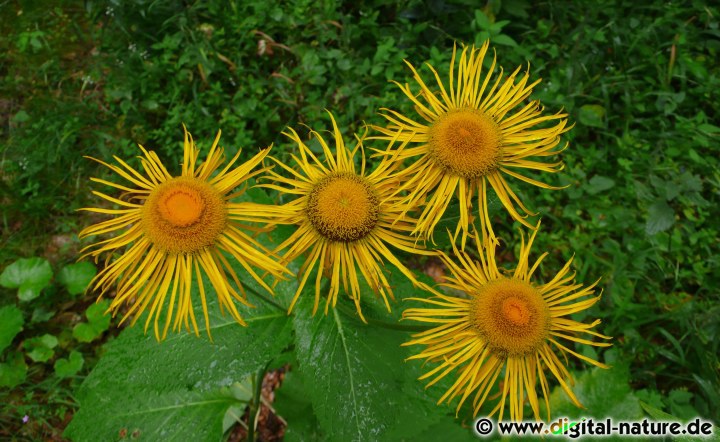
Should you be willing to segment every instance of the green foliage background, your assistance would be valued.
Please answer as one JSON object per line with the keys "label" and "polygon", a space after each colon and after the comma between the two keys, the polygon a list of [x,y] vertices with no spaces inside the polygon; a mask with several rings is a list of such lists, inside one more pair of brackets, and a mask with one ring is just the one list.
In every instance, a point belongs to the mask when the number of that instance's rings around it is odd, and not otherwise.
{"label": "green foliage background", "polygon": [[[263,318],[249,328],[227,327],[215,343],[213,358],[213,369],[194,367],[210,351],[206,340],[183,335],[159,346],[135,328],[121,333],[100,318],[82,289],[96,269],[73,267],[79,245],[75,233],[96,219],[74,211],[91,204],[88,177],[106,173],[82,156],[134,158],[137,142],[152,149],[177,170],[181,153],[181,123],[185,123],[205,149],[219,127],[230,153],[241,146],[248,155],[269,144],[281,159],[293,148],[280,133],[289,126],[329,127],[324,108],[332,110],[348,138],[366,123],[383,124],[375,112],[384,105],[412,111],[390,80],[410,81],[403,59],[447,69],[453,42],[479,43],[489,37],[506,71],[529,61],[533,78],[543,78],[534,95],[552,112],[565,108],[576,125],[568,134],[565,172],[551,179],[570,188],[550,193],[519,184],[514,188],[544,219],[535,250],[551,252],[543,267],[549,273],[575,252],[578,280],[588,283],[602,277],[603,301],[576,319],[601,317],[603,333],[614,336],[614,350],[596,356],[616,366],[610,371],[589,370],[572,360],[588,410],[631,419],[656,409],[682,420],[698,416],[720,422],[719,216],[718,103],[720,87],[720,9],[711,2],[698,1],[638,5],[635,1],[589,2],[494,0],[490,2],[427,0],[344,2],[338,1],[224,2],[126,0],[81,2],[54,0],[0,4],[0,177],[1,233],[0,270],[0,435],[26,439],[58,439],[74,415],[66,436],[84,440],[94,428],[90,410],[108,400],[132,414],[190,403],[173,414],[144,413],[132,431],[172,417],[174,423],[192,416],[207,424],[194,426],[209,439],[221,439],[236,422],[227,416],[253,402],[252,381],[259,371],[289,363],[294,369],[278,392],[275,407],[288,421],[287,439],[314,437],[361,438],[358,428],[379,430],[362,436],[398,438],[462,431],[461,422],[471,423],[467,413],[454,422],[451,408],[433,406],[443,388],[422,389],[417,364],[405,363],[396,346],[408,333],[363,326],[341,311],[311,319],[301,303],[295,316],[286,319],[273,305],[262,305],[249,316]],[[495,228],[504,239],[507,262],[515,261],[514,226],[498,215]],[[367,407],[352,428],[337,412],[348,399]],[[170,366],[156,369],[153,352],[174,355]],[[341,342],[344,350],[330,357],[317,350]],[[169,369],[176,374],[171,384],[157,381]],[[186,428],[167,424],[167,438]],[[348,391],[348,385],[370,385],[361,393]],[[564,412],[561,394],[553,401]],[[378,313],[377,322],[393,320]],[[597,385],[614,386],[598,393]],[[394,305],[395,318],[404,305]]]}

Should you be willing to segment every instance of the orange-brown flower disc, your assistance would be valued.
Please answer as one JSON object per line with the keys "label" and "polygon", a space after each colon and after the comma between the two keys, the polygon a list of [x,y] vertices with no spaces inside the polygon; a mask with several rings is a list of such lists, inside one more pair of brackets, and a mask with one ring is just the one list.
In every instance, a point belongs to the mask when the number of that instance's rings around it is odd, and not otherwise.
{"label": "orange-brown flower disc", "polygon": [[184,227],[196,223],[202,215],[205,205],[203,200],[200,194],[192,189],[179,187],[167,190],[160,198],[157,208],[160,215],[167,221],[177,227]]}
{"label": "orange-brown flower disc", "polygon": [[486,175],[496,168],[501,158],[501,132],[496,123],[481,111],[470,108],[461,108],[441,115],[430,125],[428,133],[428,144],[432,156],[439,165],[449,172],[468,179],[476,178]]}
{"label": "orange-brown flower disc", "polygon": [[519,279],[502,278],[488,282],[475,294],[471,310],[472,322],[476,330],[499,358],[528,355],[538,349],[548,335],[550,320],[549,308],[538,290],[528,283]]}
{"label": "orange-brown flower disc", "polygon": [[349,242],[358,240],[369,234],[377,223],[379,201],[370,183],[364,178],[351,173],[337,173],[328,176],[316,184],[308,196],[307,209],[307,215],[312,224],[320,234],[331,240]]}
{"label": "orange-brown flower disc", "polygon": [[151,192],[142,208],[142,223],[148,238],[161,250],[172,253],[191,253],[213,244],[225,227],[227,219],[225,203],[221,194],[205,181],[190,177],[175,177],[161,184]]}

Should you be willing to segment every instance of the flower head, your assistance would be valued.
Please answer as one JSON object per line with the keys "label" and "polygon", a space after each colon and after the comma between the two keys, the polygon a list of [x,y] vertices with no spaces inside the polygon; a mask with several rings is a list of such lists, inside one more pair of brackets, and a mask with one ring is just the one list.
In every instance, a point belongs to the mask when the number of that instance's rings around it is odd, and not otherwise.
{"label": "flower head", "polygon": [[398,160],[411,159],[412,163],[401,171],[402,189],[408,191],[405,203],[413,208],[428,199],[413,233],[430,238],[454,194],[459,198],[460,215],[455,234],[462,232],[462,249],[472,220],[472,199],[477,191],[480,218],[488,221],[486,190],[489,184],[513,218],[530,228],[534,227],[525,219],[530,213],[506,181],[506,177],[512,177],[543,188],[555,188],[525,175],[518,170],[534,170],[555,173],[563,168],[562,162],[544,162],[539,160],[556,155],[565,148],[560,146],[560,135],[568,130],[564,112],[543,116],[543,106],[536,100],[523,104],[540,80],[530,83],[527,70],[519,79],[520,66],[508,77],[494,73],[496,63],[495,56],[488,71],[483,73],[483,62],[490,43],[486,41],[480,48],[464,47],[458,57],[454,47],[447,87],[433,67],[428,64],[438,86],[428,86],[412,65],[406,61],[420,90],[416,92],[407,84],[396,83],[412,102],[421,120],[414,119],[390,109],[384,109],[384,116],[389,122],[388,127],[372,126],[382,134],[375,138],[401,142],[401,148],[384,150],[384,155],[395,155]]}
{"label": "flower head", "polygon": [[[308,254],[299,272],[300,283],[290,306],[292,310],[309,278],[313,268],[318,268],[315,280],[315,313],[321,297],[323,274],[329,281],[329,291],[325,305],[325,314],[330,306],[335,306],[341,287],[353,300],[360,317],[364,319],[360,305],[361,289],[358,275],[362,276],[375,293],[379,293],[390,311],[388,297],[393,298],[392,289],[383,270],[383,260],[389,262],[414,283],[418,284],[413,275],[393,254],[387,244],[412,253],[435,254],[415,247],[414,240],[407,234],[414,228],[414,220],[403,215],[404,207],[398,204],[400,198],[394,195],[398,182],[389,177],[397,163],[384,158],[371,173],[366,173],[365,160],[361,138],[352,152],[346,147],[334,117],[330,113],[335,141],[334,152],[319,132],[311,132],[322,148],[325,158],[324,162],[318,159],[292,128],[285,134],[298,145],[298,155],[292,155],[297,170],[273,158],[276,163],[292,175],[290,179],[272,171],[265,177],[273,182],[262,186],[298,197],[283,205],[265,209],[274,224],[297,224],[297,229],[276,251],[285,250],[282,262],[289,263],[302,254]],[[354,160],[359,151],[362,159],[359,172]]]}
{"label": "flower head", "polygon": [[581,335],[589,335],[605,339],[611,339],[592,330],[601,320],[586,324],[567,318],[571,314],[588,309],[601,298],[593,295],[597,282],[587,287],[574,282],[574,273],[570,272],[571,258],[549,282],[539,283],[532,277],[547,252],[530,266],[529,252],[538,231],[534,231],[526,244],[523,238],[517,267],[511,272],[500,271],[495,260],[496,238],[486,235],[482,242],[476,237],[480,261],[475,261],[467,253],[454,248],[456,261],[443,254],[442,258],[451,274],[442,285],[461,292],[460,296],[446,295],[436,292],[432,299],[415,299],[428,307],[407,309],[403,318],[433,324],[434,328],[414,335],[412,340],[404,345],[421,345],[426,348],[409,359],[424,359],[438,364],[419,379],[431,379],[429,387],[455,370],[457,379],[437,403],[460,397],[457,411],[473,392],[474,415],[478,414],[498,379],[504,380],[498,388],[499,401],[489,414],[499,413],[498,420],[502,420],[505,404],[509,402],[510,420],[523,420],[523,405],[526,396],[536,419],[540,419],[539,403],[536,387],[540,385],[550,420],[548,372],[552,375],[575,404],[582,407],[570,388],[573,382],[569,372],[557,353],[566,361],[569,354],[599,367],[608,367],[569,348],[567,342],[602,347],[611,345],[603,342],[594,342]]}
{"label": "flower head", "polygon": [[[241,152],[219,171],[225,160],[222,148],[218,147],[219,132],[204,162],[197,166],[199,151],[186,129],[184,141],[184,157],[181,176],[172,176],[155,153],[140,146],[142,173],[116,156],[117,166],[92,158],[112,171],[126,182],[119,184],[92,177],[94,181],[125,192],[118,199],[93,190],[94,194],[120,207],[119,209],[87,208],[81,210],[110,215],[114,218],[85,228],[80,233],[80,238],[104,234],[114,234],[111,238],[97,242],[83,249],[84,256],[100,257],[105,254],[108,264],[89,285],[103,297],[113,285],[117,290],[109,308],[115,315],[123,303],[130,305],[121,322],[135,315],[133,325],[144,310],[150,310],[144,328],[153,322],[157,340],[165,338],[172,322],[174,331],[182,325],[198,334],[198,328],[192,304],[193,279],[198,285],[206,328],[209,335],[210,328],[203,272],[218,297],[222,310],[227,310],[238,323],[245,325],[233,301],[249,305],[237,274],[228,261],[228,257],[235,258],[267,291],[273,291],[250,267],[256,267],[277,277],[289,271],[272,259],[266,249],[244,231],[252,228],[239,223],[243,221],[257,221],[254,204],[230,202],[244,191],[231,192],[247,179],[267,169],[250,172],[267,155],[269,148],[261,151],[247,162],[232,169]],[[166,318],[161,334],[159,322],[162,315]]]}

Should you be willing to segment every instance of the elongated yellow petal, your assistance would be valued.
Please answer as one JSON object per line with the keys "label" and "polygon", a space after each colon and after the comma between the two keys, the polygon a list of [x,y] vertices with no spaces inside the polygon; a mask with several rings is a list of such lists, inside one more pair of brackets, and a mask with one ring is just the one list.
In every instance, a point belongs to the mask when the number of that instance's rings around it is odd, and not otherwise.
{"label": "elongated yellow petal", "polygon": [[[599,320],[586,324],[564,318],[569,314],[587,309],[598,301],[599,297],[592,296],[596,282],[586,288],[574,282],[569,260],[547,284],[536,284],[532,278],[546,252],[530,266],[530,254],[540,227],[538,223],[529,237],[522,236],[515,270],[499,272],[495,260],[495,251],[498,241],[489,231],[475,232],[477,254],[471,255],[453,243],[453,257],[440,253],[448,273],[442,286],[452,288],[453,292],[444,294],[434,290],[435,296],[431,298],[410,298],[406,301],[422,303],[422,307],[408,308],[403,313],[403,319],[431,325],[430,329],[413,335],[405,346],[422,346],[408,360],[421,359],[430,367],[419,379],[427,382],[428,387],[454,375],[454,381],[440,397],[438,403],[458,399],[457,411],[474,392],[474,414],[478,414],[489,399],[495,403],[483,413],[491,416],[497,413],[500,421],[508,411],[510,420],[521,421],[525,413],[524,406],[526,400],[536,420],[540,420],[540,401],[536,390],[539,383],[550,420],[549,384],[545,371],[550,372],[576,406],[581,406],[572,390],[572,379],[567,367],[571,356],[601,368],[609,368],[605,364],[585,356],[560,342],[565,340],[577,345],[607,347],[611,343],[594,341],[586,336],[610,339],[590,329],[600,324]],[[489,395],[501,373],[503,377],[497,395]]]}
{"label": "elongated yellow petal", "polygon": [[191,298],[193,284],[198,284],[207,334],[211,335],[208,305],[201,268],[210,281],[221,311],[228,311],[239,324],[246,325],[234,303],[251,304],[239,293],[244,293],[241,277],[227,259],[235,259],[246,272],[268,291],[273,292],[258,273],[266,272],[278,279],[291,272],[277,261],[277,257],[260,245],[251,235],[264,229],[240,223],[264,221],[269,212],[259,210],[259,205],[230,203],[229,199],[239,196],[243,190],[232,193],[241,184],[267,168],[253,171],[270,151],[265,148],[245,163],[237,164],[239,153],[218,172],[225,161],[223,151],[219,146],[220,132],[216,136],[205,161],[196,168],[199,152],[190,134],[185,129],[181,175],[172,177],[157,155],[141,146],[140,169],[134,168],[118,157],[114,158],[119,167],[95,159],[131,184],[126,185],[94,178],[94,182],[126,192],[120,199],[94,190],[95,195],[121,208],[86,208],[82,210],[108,215],[112,218],[87,227],[80,232],[80,237],[110,234],[114,236],[87,245],[80,253],[98,258],[103,254],[108,264],[90,284],[102,296],[114,285],[118,289],[109,309],[114,316],[118,311],[127,311],[121,322],[131,318],[133,324],[146,311],[145,330],[152,324],[156,339],[165,340],[172,324],[173,331],[179,330],[183,323],[188,330],[199,333]]}
{"label": "elongated yellow petal", "polygon": [[[488,71],[483,71],[483,62],[490,46],[487,41],[479,47],[472,46],[454,47],[445,83],[437,69],[428,64],[433,82],[426,82],[412,63],[405,61],[413,77],[414,85],[396,83],[421,119],[385,107],[380,112],[387,121],[387,126],[371,126],[378,134],[368,138],[391,142],[385,150],[377,150],[377,155],[399,162],[406,159],[406,167],[398,169],[396,176],[403,183],[402,190],[407,191],[406,204],[416,207],[420,201],[427,201],[413,233],[422,239],[432,239],[433,231],[454,198],[459,200],[459,217],[455,230],[463,249],[472,224],[472,193],[485,194],[485,183],[489,182],[511,217],[530,228],[532,224],[525,219],[531,213],[503,177],[507,176],[527,184],[548,189],[560,188],[512,170],[518,168],[546,173],[556,173],[563,168],[562,161],[543,162],[544,158],[557,156],[564,148],[557,149],[561,135],[569,129],[565,113],[545,114],[542,105],[536,100],[526,102],[540,80],[530,80],[529,66],[523,73],[520,66],[505,77],[501,68],[497,73],[495,56]],[[482,222],[489,224],[483,230],[491,230],[487,217],[487,198],[481,195],[477,209]],[[395,143],[401,143],[401,147],[394,147]]]}

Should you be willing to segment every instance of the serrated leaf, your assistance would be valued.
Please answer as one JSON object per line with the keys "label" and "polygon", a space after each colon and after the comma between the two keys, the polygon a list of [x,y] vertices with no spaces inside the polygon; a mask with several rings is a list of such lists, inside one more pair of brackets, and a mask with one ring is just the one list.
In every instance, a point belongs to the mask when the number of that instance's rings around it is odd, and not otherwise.
{"label": "serrated leaf", "polygon": [[12,352],[7,358],[5,362],[0,364],[0,387],[4,387],[13,388],[21,383],[25,380],[27,372],[27,366],[25,362],[23,354],[19,352]]}
{"label": "serrated leaf", "polygon": [[[227,408],[241,403],[229,389],[222,389],[256,372],[288,345],[291,339],[291,328],[285,312],[258,302],[259,307],[244,315],[249,327],[242,327],[228,317],[213,317],[211,321],[212,343],[204,336],[184,333],[169,336],[163,343],[158,343],[152,333],[145,335],[141,326],[132,327],[123,331],[117,339],[108,344],[106,353],[83,383],[76,395],[81,406],[64,434],[74,440],[115,440],[120,430],[139,431],[140,436],[149,440],[167,439],[190,440],[221,440],[223,419]],[[208,304],[211,309],[217,309],[217,301],[210,296]]]}
{"label": "serrated leaf", "polygon": [[55,374],[59,377],[69,377],[74,375],[79,372],[82,368],[84,364],[84,359],[81,353],[73,350],[67,359],[61,358],[56,361],[54,365]]}
{"label": "serrated leaf", "polygon": [[14,306],[7,306],[0,308],[0,353],[2,353],[12,342],[15,336],[23,330],[24,319],[21,310]]}
{"label": "serrated leaf", "polygon": [[653,235],[668,229],[674,224],[675,218],[674,210],[663,200],[657,200],[648,208],[648,212],[645,231],[649,235]]}
{"label": "serrated leaf", "polygon": [[20,259],[7,266],[0,276],[0,285],[7,288],[18,288],[18,298],[22,301],[26,302],[34,299],[38,297],[43,289],[48,286],[53,275],[51,267],[48,261],[41,258],[34,257]]}
{"label": "serrated leaf", "polygon": [[611,189],[615,186],[615,181],[607,177],[596,175],[595,174],[588,182],[586,189],[588,193],[593,194],[597,194],[604,191]]}
{"label": "serrated leaf", "polygon": [[78,263],[68,265],[62,268],[58,274],[58,281],[65,286],[68,292],[72,295],[78,295],[84,292],[89,283],[96,274],[97,270],[93,264],[89,262],[80,262]]}
{"label": "serrated leaf", "polygon": [[312,405],[308,395],[306,384],[303,380],[302,375],[296,368],[294,370],[286,373],[281,388],[275,391],[275,396],[274,407],[276,411],[287,423],[284,435],[284,440],[288,442],[303,441],[303,442],[316,441],[322,441],[326,439],[322,433],[317,418],[313,412]]}
{"label": "serrated leaf", "polygon": [[703,182],[700,177],[689,172],[686,172],[679,176],[680,185],[683,192],[701,192],[703,187]]}
{"label": "serrated leaf", "polygon": [[309,397],[324,434],[332,440],[393,440],[413,437],[438,420],[445,419],[448,409],[435,406],[435,399],[425,392],[423,384],[416,380],[421,374],[420,364],[404,363],[411,352],[400,344],[409,339],[409,333],[365,324],[332,308],[326,317],[321,311],[313,317],[312,312],[313,297],[303,293],[293,316],[296,339],[296,352]]}

